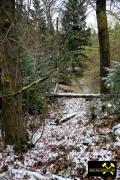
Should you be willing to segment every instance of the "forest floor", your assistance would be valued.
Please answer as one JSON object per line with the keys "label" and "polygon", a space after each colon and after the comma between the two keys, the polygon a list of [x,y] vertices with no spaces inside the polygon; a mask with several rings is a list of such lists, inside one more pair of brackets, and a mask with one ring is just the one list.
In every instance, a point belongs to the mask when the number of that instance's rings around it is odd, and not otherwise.
{"label": "forest floor", "polygon": [[[116,118],[111,116],[107,116],[107,114],[99,115],[95,119],[91,119],[90,104],[95,103],[96,111],[99,111],[100,102],[97,100],[93,102],[91,101],[86,101],[85,99],[73,98],[66,99],[65,97],[60,100],[58,100],[57,105],[52,107],[43,125],[39,125],[39,128],[35,132],[32,138],[32,142],[35,143],[35,146],[26,152],[19,154],[15,154],[13,150],[12,146],[8,146],[6,150],[0,148],[0,180],[8,179],[9,180],[51,180],[75,180],[100,179],[99,177],[93,178],[87,177],[88,169],[88,161],[93,160],[97,161],[99,160],[103,161],[112,160],[117,161],[117,175],[116,179],[120,180],[120,122],[116,121]],[[39,121],[39,117],[27,115],[27,117],[29,120],[29,133],[33,135],[33,130],[31,127],[31,123]]]}

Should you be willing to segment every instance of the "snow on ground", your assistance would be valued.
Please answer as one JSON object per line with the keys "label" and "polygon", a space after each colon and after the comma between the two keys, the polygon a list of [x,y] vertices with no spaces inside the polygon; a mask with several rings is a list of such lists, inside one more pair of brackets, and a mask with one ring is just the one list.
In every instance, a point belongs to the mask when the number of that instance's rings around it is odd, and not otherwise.
{"label": "snow on ground", "polygon": [[[120,124],[117,123],[113,117],[104,117],[99,118],[95,121],[90,121],[88,118],[88,106],[84,99],[70,98],[72,99],[64,99],[60,102],[59,107],[56,111],[52,113],[49,119],[46,119],[44,130],[42,138],[38,141],[39,137],[41,136],[42,130],[40,129],[34,134],[33,138],[33,142],[37,141],[35,147],[31,149],[26,153],[20,154],[15,154],[11,146],[8,146],[6,150],[0,149],[0,166],[1,170],[0,179],[17,180],[23,180],[27,179],[32,180],[38,179],[43,180],[56,179],[61,180],[68,179],[70,180],[75,179],[82,180],[87,179],[87,168],[89,160],[115,160],[119,162],[120,158]],[[120,179],[119,164],[118,165],[117,179]],[[67,119],[67,121],[61,121],[61,119]]]}

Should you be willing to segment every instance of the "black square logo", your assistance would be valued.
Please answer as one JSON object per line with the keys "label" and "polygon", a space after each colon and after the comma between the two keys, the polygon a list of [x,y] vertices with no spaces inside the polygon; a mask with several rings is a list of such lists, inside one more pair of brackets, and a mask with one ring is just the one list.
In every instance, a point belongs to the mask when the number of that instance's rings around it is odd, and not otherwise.
{"label": "black square logo", "polygon": [[88,161],[88,176],[100,176],[104,178],[105,180],[107,177],[111,177],[113,180],[116,176],[116,161]]}

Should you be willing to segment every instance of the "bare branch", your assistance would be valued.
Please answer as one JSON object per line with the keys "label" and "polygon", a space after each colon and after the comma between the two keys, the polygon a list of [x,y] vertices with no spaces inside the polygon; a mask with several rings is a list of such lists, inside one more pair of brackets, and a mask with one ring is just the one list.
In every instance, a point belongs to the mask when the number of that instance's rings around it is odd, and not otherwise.
{"label": "bare branch", "polygon": [[120,21],[120,17],[117,15],[118,14],[110,10],[107,10],[107,13],[112,16],[116,18],[116,20]]}
{"label": "bare branch", "polygon": [[93,2],[94,1],[88,0],[87,0],[87,4],[90,5],[96,12],[96,8],[94,3],[95,3],[95,1]]}
{"label": "bare branch", "polygon": [[5,98],[9,98],[17,95],[20,94],[25,91],[33,87],[34,86],[35,86],[40,83],[45,81],[46,80],[51,76],[49,74],[48,76],[41,78],[29,84],[16,92],[15,92],[11,94],[0,96],[0,99],[3,98],[1,99]]}

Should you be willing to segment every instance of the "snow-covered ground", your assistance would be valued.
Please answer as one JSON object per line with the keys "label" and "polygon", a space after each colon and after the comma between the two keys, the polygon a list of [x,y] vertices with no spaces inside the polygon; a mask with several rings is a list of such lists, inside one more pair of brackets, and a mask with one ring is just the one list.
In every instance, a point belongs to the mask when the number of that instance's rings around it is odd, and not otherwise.
{"label": "snow-covered ground", "polygon": [[[23,180],[27,179],[32,180],[39,179],[37,180],[47,179],[45,180],[54,179],[63,180],[67,179],[72,180],[77,179],[83,180],[88,179],[87,176],[88,161],[91,160],[114,160],[119,162],[120,158],[120,124],[112,117],[105,116],[99,117],[94,121],[90,119],[90,114],[88,117],[88,103],[84,99],[70,98],[67,99],[63,98],[56,111],[51,112],[50,118],[46,119],[42,139],[38,139],[41,135],[42,131],[41,127],[34,135],[33,138],[33,142],[37,142],[34,148],[30,149],[27,153],[19,154],[15,154],[11,146],[8,146],[6,150],[0,149],[0,166],[1,170],[0,179],[17,180]],[[117,173],[117,177],[116,179],[120,180],[120,168],[118,163]]]}

